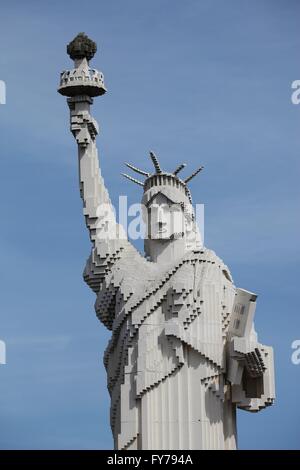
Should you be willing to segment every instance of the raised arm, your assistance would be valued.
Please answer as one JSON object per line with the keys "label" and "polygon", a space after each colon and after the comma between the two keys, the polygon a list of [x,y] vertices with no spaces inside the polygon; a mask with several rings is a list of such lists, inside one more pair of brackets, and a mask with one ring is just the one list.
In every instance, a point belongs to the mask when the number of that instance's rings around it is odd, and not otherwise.
{"label": "raised arm", "polygon": [[90,234],[91,241],[96,248],[100,250],[110,244],[115,244],[117,239],[124,243],[126,236],[120,225],[116,223],[114,209],[112,205],[100,171],[99,164],[98,154],[95,140],[98,133],[98,125],[94,118],[90,115],[90,106],[93,100],[88,96],[76,96],[68,99],[68,103],[70,108],[70,122],[71,130],[76,140],[78,147],[79,171],[79,178],[80,194],[83,201],[83,211]]}
{"label": "raised arm", "polygon": [[58,92],[63,95],[68,97],[67,101],[70,109],[70,121],[71,131],[78,145],[79,171],[80,194],[83,201],[83,210],[93,247],[91,255],[88,261],[84,274],[85,279],[94,291],[98,292],[105,275],[109,272],[112,266],[120,257],[125,248],[130,251],[134,249],[128,241],[123,229],[116,221],[114,210],[112,205],[100,171],[98,155],[96,144],[96,137],[99,131],[98,125],[95,119],[91,116],[90,109],[93,102],[93,97],[103,95],[105,91],[103,74],[89,67],[89,61],[96,52],[96,44],[87,37],[84,33],[80,33],[67,47],[67,52],[74,61],[74,69],[62,72]]}

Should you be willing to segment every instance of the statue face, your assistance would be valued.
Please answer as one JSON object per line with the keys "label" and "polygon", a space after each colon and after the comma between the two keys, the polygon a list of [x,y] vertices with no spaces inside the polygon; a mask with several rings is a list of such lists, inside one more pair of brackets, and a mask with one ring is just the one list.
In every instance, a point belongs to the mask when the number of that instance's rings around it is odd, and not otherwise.
{"label": "statue face", "polygon": [[162,193],[158,193],[150,202],[147,208],[148,239],[157,240],[168,240],[183,237],[185,230],[185,225],[183,208],[181,204],[174,203],[164,195]]}

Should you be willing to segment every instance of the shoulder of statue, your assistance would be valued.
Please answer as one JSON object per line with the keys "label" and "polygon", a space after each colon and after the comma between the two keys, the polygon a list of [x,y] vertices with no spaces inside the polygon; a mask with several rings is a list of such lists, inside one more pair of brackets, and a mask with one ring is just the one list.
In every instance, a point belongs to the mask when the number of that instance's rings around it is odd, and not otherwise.
{"label": "shoulder of statue", "polygon": [[230,271],[228,267],[223,261],[220,257],[218,257],[214,251],[205,247],[202,248],[198,250],[194,250],[193,253],[194,257],[200,261],[213,263],[221,269],[224,275],[229,281],[233,283],[233,279],[231,275]]}

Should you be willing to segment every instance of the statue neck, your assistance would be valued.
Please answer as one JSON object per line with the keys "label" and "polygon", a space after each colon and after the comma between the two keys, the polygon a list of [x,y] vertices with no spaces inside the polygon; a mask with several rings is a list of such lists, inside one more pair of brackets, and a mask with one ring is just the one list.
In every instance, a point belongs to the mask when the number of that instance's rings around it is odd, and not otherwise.
{"label": "statue neck", "polygon": [[147,240],[147,246],[145,246],[145,250],[151,261],[161,264],[173,264],[177,260],[183,257],[187,251],[186,244],[184,239],[178,239],[176,240]]}

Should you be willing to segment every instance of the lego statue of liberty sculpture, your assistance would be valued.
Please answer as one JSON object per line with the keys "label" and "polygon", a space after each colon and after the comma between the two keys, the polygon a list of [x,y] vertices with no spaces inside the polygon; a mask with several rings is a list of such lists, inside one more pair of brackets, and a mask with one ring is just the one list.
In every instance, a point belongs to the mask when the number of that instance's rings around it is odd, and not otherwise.
{"label": "lego statue of liberty sculpture", "polygon": [[105,94],[103,74],[89,67],[89,62],[96,51],[96,44],[81,32],[68,46],[67,51],[74,63],[74,69],[62,73],[58,92],[68,97],[72,133],[78,145],[80,192],[83,202],[83,210],[93,248],[84,272],[84,279],[96,295],[95,307],[98,318],[112,333],[104,355],[108,387],[111,399],[110,419],[115,449],[235,449],[237,445],[236,408],[256,412],[272,404],[274,399],[274,377],[272,348],[258,343],[253,321],[256,302],[256,294],[235,287],[229,269],[214,252],[202,246],[187,184],[202,168],[183,180],[179,175],[185,165],[181,164],[171,172],[163,170],[156,156],[150,152],[153,169],[151,173],[127,164],[144,181],[125,175],[131,181],[141,186],[143,214],[147,231],[145,238],[145,256],[141,255],[128,240],[122,227],[116,221],[112,205],[100,171],[96,142],[99,127],[89,111],[94,97]]}

